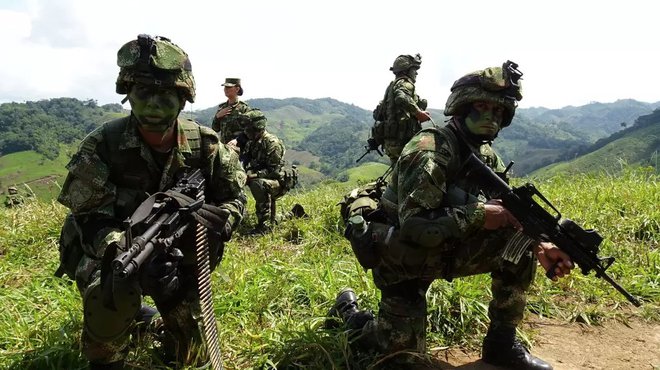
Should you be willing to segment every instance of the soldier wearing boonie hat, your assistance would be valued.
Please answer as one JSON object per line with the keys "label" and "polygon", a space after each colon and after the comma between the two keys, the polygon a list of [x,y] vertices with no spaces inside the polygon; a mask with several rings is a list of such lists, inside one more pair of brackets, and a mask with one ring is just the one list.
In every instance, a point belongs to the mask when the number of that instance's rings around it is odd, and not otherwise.
{"label": "soldier wearing boonie hat", "polygon": [[227,144],[238,153],[241,145],[237,142],[236,138],[243,132],[244,128],[240,116],[251,109],[245,102],[239,100],[239,96],[242,96],[244,91],[242,87],[240,78],[226,78],[224,83],[222,84],[227,101],[219,105],[216,113],[213,119],[211,127],[217,132],[221,142]]}

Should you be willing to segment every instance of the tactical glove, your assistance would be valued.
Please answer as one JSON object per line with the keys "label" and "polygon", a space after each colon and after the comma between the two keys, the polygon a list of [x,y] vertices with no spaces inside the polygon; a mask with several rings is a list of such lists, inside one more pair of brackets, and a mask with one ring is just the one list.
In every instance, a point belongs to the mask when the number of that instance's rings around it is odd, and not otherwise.
{"label": "tactical glove", "polygon": [[228,221],[230,214],[228,210],[206,203],[196,212],[195,219],[204,226],[220,235],[223,241],[227,241],[231,238],[232,230],[231,225]]}
{"label": "tactical glove", "polygon": [[144,294],[152,297],[155,302],[166,302],[170,300],[177,294],[179,289],[178,267],[179,261],[183,260],[183,254],[179,249],[174,248],[167,253],[161,253],[154,257],[143,269],[140,276],[140,284]]}
{"label": "tactical glove", "polygon": [[[208,229],[217,233],[223,237],[221,238],[225,241],[229,240],[232,232],[231,225],[228,221],[230,214],[228,210],[206,203],[204,203],[201,208],[191,213],[191,216],[198,222]],[[172,191],[167,191],[166,194],[175,200],[180,207],[186,207],[195,201],[195,200],[183,194]]]}

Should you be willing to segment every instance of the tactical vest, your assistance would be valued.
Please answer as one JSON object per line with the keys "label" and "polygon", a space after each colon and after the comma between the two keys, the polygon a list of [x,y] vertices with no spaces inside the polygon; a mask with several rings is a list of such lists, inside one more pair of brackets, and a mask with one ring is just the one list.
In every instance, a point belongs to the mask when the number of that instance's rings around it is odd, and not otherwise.
{"label": "tactical vest", "polygon": [[[399,77],[389,85],[384,98],[384,105],[386,109],[386,118],[383,127],[383,136],[385,140],[394,140],[403,145],[422,128],[416,117],[412,116],[407,112],[404,112],[397,108],[394,97],[394,90],[397,83],[402,80],[406,79],[406,77]],[[413,83],[412,99],[417,103],[414,84]]]}
{"label": "tactical vest", "polygon": [[[98,149],[98,153],[108,164],[110,172],[109,181],[116,185],[117,189],[115,207],[116,218],[121,220],[131,215],[138,205],[147,198],[148,194],[158,191],[160,175],[154,180],[153,176],[149,176],[151,169],[141,160],[135,160],[140,157],[140,147],[127,150],[118,150],[122,135],[130,118],[127,117],[107,122],[102,129],[103,142],[99,143],[88,137],[80,151],[92,151],[97,150],[96,145],[104,145]],[[75,273],[83,254],[81,230],[73,215],[69,213],[65,219],[61,232],[59,241],[60,265],[54,275],[60,277],[64,274],[75,280]],[[202,156],[201,127],[192,121],[180,119],[178,122],[181,126],[187,138],[192,154],[185,159],[185,165],[196,168],[201,165]]]}
{"label": "tactical vest", "polygon": [[[401,239],[399,235],[397,194],[389,187],[376,189],[373,183],[353,190],[340,202],[342,217],[345,221],[353,215],[362,215],[368,223],[368,237],[357,235],[347,229],[345,236],[351,243],[352,248],[364,269],[374,268],[374,276],[386,284],[394,284],[399,281],[415,278],[433,279],[450,277],[448,269],[450,265],[452,250],[451,242],[444,248],[431,249],[411,244]],[[456,161],[451,161],[447,170],[447,179],[448,191],[443,200],[444,206],[464,205],[476,201],[474,185],[467,183],[460,175],[461,158],[469,154],[469,148],[463,148],[457,133],[453,128],[446,126],[442,128],[433,127],[422,130],[440,137],[436,139],[448,143],[453,153],[457,153],[459,157]],[[362,262],[367,261],[368,265]]]}

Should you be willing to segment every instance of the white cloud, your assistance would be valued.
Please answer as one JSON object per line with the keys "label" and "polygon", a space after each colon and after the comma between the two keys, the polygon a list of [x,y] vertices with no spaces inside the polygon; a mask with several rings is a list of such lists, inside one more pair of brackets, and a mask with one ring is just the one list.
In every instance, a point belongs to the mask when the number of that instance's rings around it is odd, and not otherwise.
{"label": "white cloud", "polygon": [[101,103],[118,102],[122,97],[114,93],[114,83],[118,70],[115,64],[116,50],[141,32],[168,36],[190,54],[198,87],[196,109],[208,108],[224,99],[220,85],[225,77],[242,77],[246,93],[244,98],[329,97],[370,109],[382,98],[383,91],[392,76],[388,69],[396,55],[421,53],[424,58],[416,89],[435,108],[442,108],[452,82],[467,72],[513,60],[525,74],[522,107],[543,106],[554,108],[597,101],[608,102],[623,98],[652,102],[660,100],[660,76],[654,71],[660,63],[660,50],[656,47],[655,14],[649,1],[633,0],[624,2],[602,1],[521,1],[496,2],[477,0],[454,3],[431,1],[358,1],[336,0],[332,2],[245,0],[239,2],[179,1],[132,1],[35,0],[0,11],[0,48],[11,51],[11,56],[0,59],[0,102],[31,100],[64,96],[97,100]]}

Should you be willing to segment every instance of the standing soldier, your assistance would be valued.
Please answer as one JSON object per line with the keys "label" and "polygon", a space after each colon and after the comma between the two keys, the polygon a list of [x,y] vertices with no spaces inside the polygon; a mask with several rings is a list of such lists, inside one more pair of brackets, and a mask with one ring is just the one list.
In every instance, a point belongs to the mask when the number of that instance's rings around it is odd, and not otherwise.
{"label": "standing soldier", "polygon": [[482,359],[488,363],[513,369],[548,370],[553,367],[530,354],[516,337],[516,328],[523,318],[527,291],[533,281],[538,260],[546,271],[552,270],[558,278],[569,274],[573,266],[569,257],[552,243],[527,240],[522,245],[516,242],[521,225],[501,203],[499,199],[486,199],[482,194],[483,187],[470,181],[461,166],[472,152],[496,172],[504,172],[503,164],[490,145],[501,129],[510,125],[518,102],[522,98],[520,80],[522,74],[515,63],[508,61],[501,67],[493,67],[471,73],[457,80],[452,87],[444,113],[453,117],[445,127],[424,129],[412,138],[403,150],[379,204],[395,228],[374,220],[368,230],[378,230],[366,238],[350,240],[355,251],[361,241],[377,240],[378,260],[372,264],[374,282],[381,292],[378,317],[359,309],[355,293],[350,288],[340,292],[329,315],[340,317],[348,328],[361,331],[361,344],[385,354],[393,354],[400,351],[426,354],[425,336],[427,313],[426,292],[436,278],[451,279],[490,272],[492,278],[492,298],[488,311],[490,325],[483,343]]}
{"label": "standing soldier", "polygon": [[426,100],[419,97],[415,91],[415,83],[421,63],[421,57],[419,53],[414,56],[408,55],[401,55],[396,58],[390,70],[394,73],[395,79],[388,85],[383,99],[379,104],[374,114],[376,121],[373,136],[377,143],[381,144],[393,164],[398,159],[404,146],[421,128],[421,123],[431,119],[430,113],[425,111],[428,105]]}
{"label": "standing soldier", "polygon": [[267,119],[259,109],[253,109],[245,114],[245,134],[248,140],[245,147],[241,152],[241,156],[246,159],[247,183],[255,200],[255,208],[258,224],[248,234],[256,235],[268,233],[276,222],[285,217],[302,217],[306,215],[302,205],[296,204],[290,212],[283,216],[277,215],[276,206],[276,200],[294,187],[297,181],[297,169],[285,170],[285,146],[278,137],[265,130]]}
{"label": "standing soldier", "polygon": [[239,163],[237,154],[218,142],[217,135],[211,130],[179,116],[187,101],[193,103],[195,96],[195,86],[190,60],[183,50],[165,37],[141,35],[121,47],[117,54],[117,63],[120,69],[115,92],[126,95],[131,107],[131,115],[104,124],[87,136],[67,166],[69,172],[57,201],[71,210],[64,223],[60,240],[62,266],[59,270],[74,278],[83,297],[84,319],[82,338],[82,350],[92,369],[122,369],[135,321],[129,318],[153,315],[153,310],[146,309],[138,313],[139,306],[128,305],[120,299],[136,291],[152,297],[163,320],[159,337],[163,346],[164,362],[175,366],[196,365],[209,361],[201,331],[200,299],[198,295],[194,228],[190,228],[175,240],[171,252],[160,254],[145,262],[136,279],[129,282],[131,292],[114,292],[116,310],[99,303],[98,293],[100,284],[102,259],[115,257],[112,251],[126,249],[122,223],[151,195],[172,188],[181,169],[200,168],[206,182],[203,205],[198,214],[212,230],[206,231],[212,270],[222,258],[224,245],[241,219],[246,200],[244,192],[245,174]]}
{"label": "standing soldier", "polygon": [[211,127],[217,132],[221,142],[228,145],[238,153],[242,143],[237,140],[240,135],[243,131],[243,127],[239,116],[251,109],[245,102],[239,100],[239,96],[243,96],[243,90],[240,78],[226,78],[222,86],[224,86],[224,93],[227,98],[227,101],[219,105],[218,109],[213,119]]}

